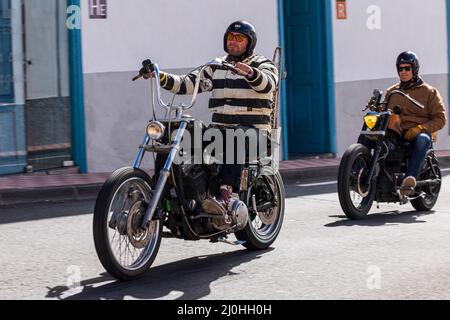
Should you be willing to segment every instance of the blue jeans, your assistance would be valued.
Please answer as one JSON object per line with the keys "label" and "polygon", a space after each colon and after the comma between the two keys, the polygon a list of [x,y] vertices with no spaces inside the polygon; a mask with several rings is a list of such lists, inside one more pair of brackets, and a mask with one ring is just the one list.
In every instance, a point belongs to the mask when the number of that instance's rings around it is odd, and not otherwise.
{"label": "blue jeans", "polygon": [[430,135],[426,133],[421,133],[416,136],[412,143],[412,155],[406,172],[405,177],[410,176],[417,178],[421,165],[425,158],[427,151],[431,148],[432,144],[432,140]]}

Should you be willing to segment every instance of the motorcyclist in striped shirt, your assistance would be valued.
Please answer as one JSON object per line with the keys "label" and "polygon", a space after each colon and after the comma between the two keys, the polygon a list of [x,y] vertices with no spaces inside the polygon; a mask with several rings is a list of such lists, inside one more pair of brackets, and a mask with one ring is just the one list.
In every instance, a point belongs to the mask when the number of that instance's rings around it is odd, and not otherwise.
{"label": "motorcyclist in striped shirt", "polygon": [[[234,64],[236,73],[213,66],[206,68],[202,77],[211,80],[212,84],[209,88],[201,88],[200,91],[212,91],[212,96],[209,102],[209,110],[213,112],[212,122],[227,127],[238,127],[270,130],[273,97],[277,87],[279,79],[278,71],[273,62],[263,56],[255,54],[254,50],[257,42],[257,35],[254,27],[246,21],[236,21],[229,26],[224,35],[223,44],[227,55],[220,58]],[[201,205],[206,212],[214,214],[224,214],[227,210],[229,201],[234,191],[238,191],[243,164],[227,163],[221,166],[219,177],[221,184],[219,195],[205,199]],[[163,88],[177,94],[192,94],[199,70],[186,75],[177,75],[160,72],[160,83]]]}

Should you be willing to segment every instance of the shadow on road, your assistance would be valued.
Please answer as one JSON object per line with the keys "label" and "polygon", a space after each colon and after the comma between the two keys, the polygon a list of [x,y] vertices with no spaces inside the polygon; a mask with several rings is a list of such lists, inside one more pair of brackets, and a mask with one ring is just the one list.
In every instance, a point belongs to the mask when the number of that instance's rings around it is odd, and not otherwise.
{"label": "shadow on road", "polygon": [[[300,179],[294,180],[288,179],[284,180],[286,193],[286,198],[292,198],[296,197],[316,195],[337,193],[337,177],[331,177],[324,179]],[[446,179],[448,175],[450,175],[449,171],[442,172],[442,177]]]}
{"label": "shadow on road", "polygon": [[[82,200],[78,201],[69,201],[42,203],[13,205],[0,207],[0,224],[14,223],[21,222],[44,219],[48,219],[88,214],[92,214],[95,204],[95,200]],[[337,181],[332,179],[305,179],[303,180],[286,180],[285,183],[286,198],[292,198],[306,196],[337,193]],[[450,172],[446,171],[441,174],[446,180]]]}
{"label": "shadow on road", "polygon": [[95,205],[95,200],[82,200],[78,201],[64,201],[60,202],[38,203],[22,204],[0,207],[0,224],[4,224],[22,222],[63,217],[75,216],[92,213]]}
{"label": "shadow on road", "polygon": [[352,220],[348,219],[345,215],[334,215],[328,217],[337,218],[342,218],[343,220],[336,221],[325,225],[325,227],[357,226],[375,226],[394,225],[399,224],[420,223],[424,223],[427,221],[419,220],[417,219],[423,216],[432,214],[436,211],[421,212],[415,211],[411,211],[401,212],[397,210],[393,211],[389,211],[380,213],[366,215],[368,216],[364,219],[358,220]]}
{"label": "shadow on road", "polygon": [[[314,181],[307,180],[305,181],[290,182],[285,184],[285,190],[286,198],[293,198],[297,197],[314,195],[327,194],[337,193],[337,182],[331,180],[323,182],[318,182],[318,184],[315,184]],[[324,182],[326,184],[320,184]]]}
{"label": "shadow on road", "polygon": [[[46,298],[55,298],[63,300],[120,299],[128,298],[135,299],[142,299],[195,300],[209,295],[211,291],[210,287],[211,283],[218,280],[225,281],[233,281],[233,276],[239,276],[239,273],[231,271],[235,267],[261,257],[261,255],[269,252],[274,249],[270,248],[264,251],[253,251],[243,250],[190,258],[150,268],[148,272],[140,279],[128,282],[122,282],[116,281],[106,273],[102,274],[98,277],[81,281],[80,287],[71,290],[66,286],[59,286],[49,289]],[[103,281],[108,283],[102,285]]]}

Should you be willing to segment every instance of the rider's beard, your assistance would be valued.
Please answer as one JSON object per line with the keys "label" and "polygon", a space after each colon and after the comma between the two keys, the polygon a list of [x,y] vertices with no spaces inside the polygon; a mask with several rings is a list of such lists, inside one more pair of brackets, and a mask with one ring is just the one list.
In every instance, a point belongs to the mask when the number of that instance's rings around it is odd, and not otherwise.
{"label": "rider's beard", "polygon": [[230,46],[232,47],[228,47],[228,59],[226,60],[232,61],[236,61],[238,62],[243,60],[248,57],[246,55],[247,48],[241,51],[237,51],[239,47],[235,46]]}

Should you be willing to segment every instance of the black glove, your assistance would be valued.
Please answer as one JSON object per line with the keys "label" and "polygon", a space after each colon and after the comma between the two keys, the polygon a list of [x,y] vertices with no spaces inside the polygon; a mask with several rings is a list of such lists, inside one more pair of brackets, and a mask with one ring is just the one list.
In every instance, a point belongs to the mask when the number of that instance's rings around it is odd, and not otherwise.
{"label": "black glove", "polygon": [[153,63],[152,63],[150,59],[147,59],[142,62],[142,67],[139,72],[140,75],[151,73],[154,71],[155,71],[155,67]]}

